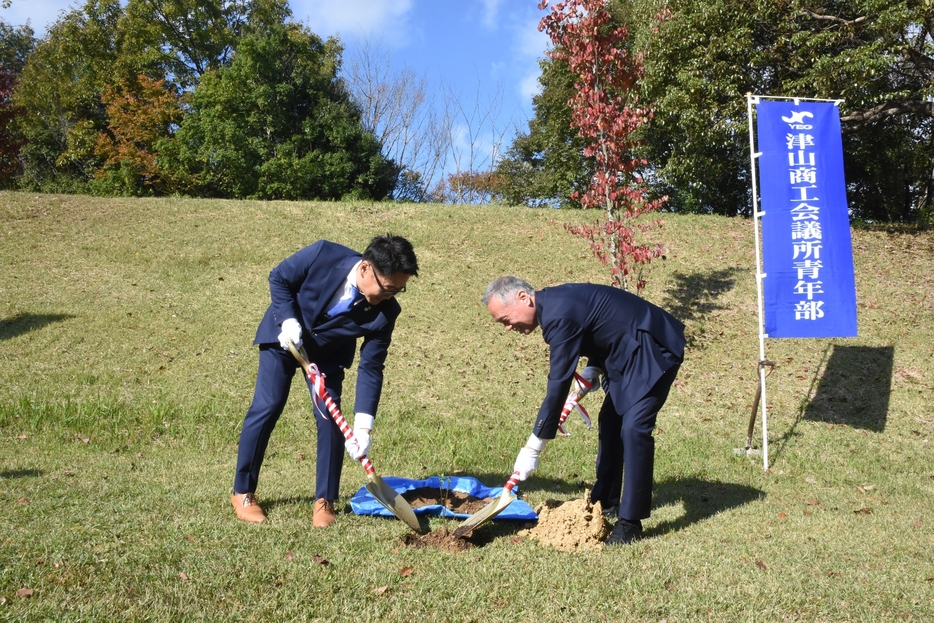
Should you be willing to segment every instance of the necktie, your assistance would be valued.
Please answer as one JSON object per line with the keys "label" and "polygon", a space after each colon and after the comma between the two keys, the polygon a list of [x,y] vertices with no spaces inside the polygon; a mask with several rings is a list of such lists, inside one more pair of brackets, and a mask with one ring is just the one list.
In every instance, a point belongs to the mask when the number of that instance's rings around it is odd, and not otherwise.
{"label": "necktie", "polygon": [[363,298],[360,292],[356,287],[352,286],[350,292],[338,301],[332,308],[327,311],[328,316],[333,318],[334,317],[349,312],[356,302]]}

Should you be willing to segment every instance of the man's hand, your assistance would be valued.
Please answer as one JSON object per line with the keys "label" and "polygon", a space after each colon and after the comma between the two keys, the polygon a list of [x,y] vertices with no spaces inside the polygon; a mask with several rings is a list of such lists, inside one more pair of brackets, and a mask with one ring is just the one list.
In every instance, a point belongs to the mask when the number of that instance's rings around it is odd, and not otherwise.
{"label": "man's hand", "polygon": [[290,318],[283,321],[280,326],[282,330],[278,336],[279,344],[283,349],[288,350],[288,341],[291,341],[296,348],[302,345],[302,330],[301,326],[295,318]]}
{"label": "man's hand", "polygon": [[345,441],[345,447],[347,451],[354,460],[359,460],[368,454],[370,446],[370,432],[368,429],[354,428],[352,439]]}
{"label": "man's hand", "polygon": [[513,471],[518,474],[519,481],[525,481],[530,473],[538,468],[539,456],[541,452],[546,446],[547,440],[539,439],[536,435],[532,434],[527,442],[526,446],[521,449],[516,460]]}
{"label": "man's hand", "polygon": [[575,378],[574,385],[578,393],[579,398],[583,398],[586,394],[600,386],[600,375],[604,372],[601,368],[594,366],[588,366],[583,369],[580,374],[590,385],[590,388],[586,387]]}
{"label": "man's hand", "polygon": [[354,418],[353,439],[345,442],[345,447],[347,451],[354,460],[359,460],[364,456],[368,454],[370,446],[370,435],[374,422],[374,417],[365,413],[356,413]]}

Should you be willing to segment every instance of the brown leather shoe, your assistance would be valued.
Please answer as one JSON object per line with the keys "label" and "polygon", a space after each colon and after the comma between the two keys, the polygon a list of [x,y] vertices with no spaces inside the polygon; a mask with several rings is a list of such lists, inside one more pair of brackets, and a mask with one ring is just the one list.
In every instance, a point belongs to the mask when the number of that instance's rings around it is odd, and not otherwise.
{"label": "brown leather shoe", "polygon": [[231,502],[236,512],[237,517],[244,521],[256,523],[260,523],[266,521],[266,516],[261,508],[258,504],[254,493],[250,492],[241,494],[233,494],[231,498]]}
{"label": "brown leather shoe", "polygon": [[333,505],[331,501],[320,498],[315,501],[313,512],[313,526],[316,528],[325,528],[334,523],[337,519]]}

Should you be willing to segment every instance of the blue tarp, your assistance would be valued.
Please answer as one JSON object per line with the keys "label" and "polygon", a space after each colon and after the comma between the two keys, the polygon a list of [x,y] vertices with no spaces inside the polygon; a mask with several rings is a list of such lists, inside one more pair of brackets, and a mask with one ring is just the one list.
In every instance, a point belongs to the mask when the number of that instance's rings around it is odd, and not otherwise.
{"label": "blue tarp", "polygon": [[[403,494],[408,491],[420,488],[429,488],[438,490],[447,489],[461,492],[482,499],[493,497],[500,497],[504,487],[487,487],[473,477],[453,476],[442,478],[435,476],[420,481],[398,477],[386,476],[382,479],[398,493]],[[352,496],[350,501],[353,512],[358,515],[375,515],[393,517],[392,513],[380,503],[362,486],[359,491]],[[529,505],[520,499],[516,499],[493,519],[496,520],[537,520],[537,515]],[[413,508],[416,515],[429,515],[456,518],[468,518],[468,514],[456,513],[439,504]]]}

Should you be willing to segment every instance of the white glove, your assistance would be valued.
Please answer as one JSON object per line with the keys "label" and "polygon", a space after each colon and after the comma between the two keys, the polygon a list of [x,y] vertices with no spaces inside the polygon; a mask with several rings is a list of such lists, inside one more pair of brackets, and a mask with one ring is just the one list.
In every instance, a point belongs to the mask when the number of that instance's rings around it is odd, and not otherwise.
{"label": "white glove", "polygon": [[600,375],[604,372],[601,368],[594,366],[589,366],[584,368],[580,374],[580,376],[587,380],[591,385],[590,389],[585,387],[575,378],[574,382],[575,388],[581,398],[591,391],[597,389],[600,385]]}
{"label": "white glove", "polygon": [[296,348],[302,345],[302,330],[301,326],[295,318],[290,318],[283,321],[280,326],[282,330],[278,336],[279,344],[283,349],[288,350],[288,341],[291,341]]}
{"label": "white glove", "polygon": [[370,446],[370,433],[373,425],[374,419],[370,414],[359,413],[355,415],[355,420],[352,439],[345,441],[345,447],[347,451],[354,460],[359,460],[368,454]]}
{"label": "white glove", "polygon": [[354,460],[359,460],[368,454],[370,446],[370,431],[366,429],[361,429],[355,428],[353,432],[353,437],[349,440],[345,441],[345,447],[347,451]]}
{"label": "white glove", "polygon": [[518,474],[519,481],[525,481],[531,472],[537,468],[541,451],[545,448],[547,441],[539,438],[532,433],[527,442],[526,446],[521,449],[515,462],[513,471]]}

